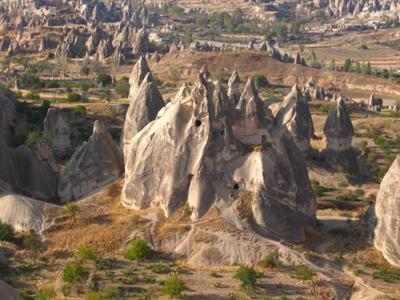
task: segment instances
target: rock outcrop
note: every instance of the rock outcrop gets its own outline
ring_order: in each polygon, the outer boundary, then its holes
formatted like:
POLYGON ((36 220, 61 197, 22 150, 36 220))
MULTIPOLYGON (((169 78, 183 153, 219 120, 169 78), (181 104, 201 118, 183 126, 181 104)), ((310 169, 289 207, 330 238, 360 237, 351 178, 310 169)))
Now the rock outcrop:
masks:
POLYGON ((357 150, 352 147, 352 140, 354 131, 350 116, 347 111, 344 100, 340 97, 337 101, 335 106, 330 111, 324 126, 324 131, 327 141, 327 145, 322 154, 328 164, 333 168, 342 167, 350 174, 357 177, 363 177, 367 178, 370 177, 366 162, 357 150))
POLYGON ((236 201, 241 192, 250 192, 246 210, 257 231, 269 236, 292 241, 301 241, 305 239, 305 228, 314 222, 316 206, 314 197, 303 158, 286 129, 275 128, 273 115, 264 108, 251 82, 247 85, 237 109, 235 109, 222 86, 211 81, 205 67, 199 73, 199 81, 192 91, 190 96, 168 105, 160 111, 156 119, 136 134, 131 141, 125 166, 125 183, 122 194, 122 204, 128 208, 141 209, 153 206, 160 206, 168 217, 186 202, 190 207, 192 219, 202 218, 213 206, 218 207, 222 214, 230 217, 232 222, 244 210, 236 201))
POLYGON ((123 171, 123 162, 121 153, 110 134, 102 123, 96 121, 93 128, 93 132, 88 141, 83 143, 76 151, 71 158, 61 175, 58 189, 60 197, 62 201, 68 201, 81 198, 88 194, 120 177, 123 171))
POLYGON ((375 247, 380 250, 389 262, 397 267, 400 267, 400 156, 398 156, 389 169, 382 181, 375 205, 375 215, 377 222, 376 229, 375 227, 374 241, 375 247))
POLYGON ((15 289, 2 280, 0 280, 0 294, 2 298, 2 299, 9 300, 21 300, 21 299, 15 289))
POLYGON ((44 121, 44 129, 49 139, 53 149, 56 156, 61 159, 70 155, 72 150, 70 137, 71 135, 71 128, 69 122, 66 117, 64 112, 60 109, 56 108, 50 108, 47 113, 46 117, 44 121))
POLYGON ((137 79, 134 80, 131 76, 133 86, 131 88, 129 96, 130 104, 126 115, 123 134, 123 148, 125 159, 129 150, 129 145, 133 137, 149 123, 155 119, 160 109, 164 106, 164 102, 155 82, 154 81, 150 72, 147 73, 143 79, 141 79, 143 73, 146 69, 147 64, 143 57, 143 62, 138 62, 132 73, 137 79), (135 86, 138 81, 141 82, 138 90, 136 91, 135 86))
POLYGON ((136 63, 131 73, 129 78, 130 90, 129 95, 130 97, 134 97, 137 93, 142 82, 148 73, 150 73, 150 69, 147 62, 146 58, 142 55, 136 63))
POLYGON ((238 104, 241 94, 240 88, 241 80, 241 79, 236 69, 232 74, 228 82, 228 96, 233 104, 236 106, 238 104))
POLYGON ((14 94, 10 90, 4 89, 0 87, 0 139, 4 139, 8 142, 17 123, 17 119, 16 106, 17 100, 14 94))
POLYGON ((286 97, 276 117, 277 123, 278 125, 286 127, 292 136, 295 143, 302 153, 306 155, 310 152, 310 141, 314 134, 314 128, 312 119, 307 100, 303 96, 297 85, 294 85, 290 93, 286 97))
POLYGON ((8 147, 0 137, 0 178, 9 184, 14 191, 25 194, 31 197, 44 200, 57 200, 57 194, 58 176, 49 166, 38 157, 32 149, 24 145, 14 148, 8 147))
POLYGON ((7 194, 0 196, 0 221, 7 224, 11 225, 15 231, 22 232, 28 232, 31 230, 35 231, 36 233, 40 233, 46 226, 46 216, 45 212, 46 208, 52 205, 37 200, 19 195, 13 194, 7 194))

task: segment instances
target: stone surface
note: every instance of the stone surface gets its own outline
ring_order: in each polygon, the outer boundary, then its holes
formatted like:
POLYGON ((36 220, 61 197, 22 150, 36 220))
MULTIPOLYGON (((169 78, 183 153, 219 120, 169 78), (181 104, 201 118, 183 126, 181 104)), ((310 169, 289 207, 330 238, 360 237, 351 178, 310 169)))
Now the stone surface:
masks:
POLYGON ((133 137, 149 123, 155 119, 159 111, 164 105, 163 99, 149 71, 141 83, 141 84, 137 92, 132 91, 132 86, 129 98, 130 104, 126 115, 123 134, 123 148, 125 159, 129 150, 129 145, 133 137))
POLYGON ((61 175, 58 189, 60 197, 62 201, 67 201, 79 199, 115 180, 120 177, 123 171, 123 162, 121 153, 110 134, 102 123, 96 121, 94 125, 92 134, 88 141, 83 143, 76 151, 71 158, 61 175))
POLYGON ((374 241, 375 247, 380 250, 389 262, 397 267, 400 267, 400 156, 398 156, 389 169, 382 181, 375 205, 375 215, 377 222, 375 230, 374 241))
POLYGON ((235 70, 232 74, 228 82, 228 96, 233 104, 236 106, 238 104, 241 94, 240 88, 241 80, 238 72, 235 70))
POLYGON ((293 241, 300 241, 305 239, 304 229, 311 224, 315 217, 315 200, 302 156, 287 131, 275 127, 273 123, 266 121, 273 115, 265 110, 260 99, 253 94, 250 99, 242 101, 246 113, 242 114, 241 109, 235 110, 222 86, 218 83, 211 82, 207 71, 204 67, 199 74, 199 81, 193 89, 189 97, 168 105, 159 113, 157 118, 133 137, 130 145, 125 167, 125 183, 122 194, 122 204, 128 208, 139 209, 155 206, 160 206, 168 217, 186 202, 190 206, 192 220, 200 218, 214 205, 219 207, 222 214, 237 215, 233 211, 239 192, 250 191, 253 196, 248 200, 249 210, 260 233, 293 241), (247 148, 240 141, 249 132, 236 129, 247 124, 257 125, 257 130, 251 132, 252 138, 247 148), (239 114, 239 120, 234 131, 231 125, 233 114, 239 114))
POLYGON ((3 138, 8 142, 10 140, 13 130, 17 123, 17 119, 16 106, 17 100, 14 94, 10 90, 4 89, 0 87, 0 139, 3 138))
POLYGON ((276 117, 277 123, 278 125, 286 127, 292 136, 294 141, 299 149, 303 154, 307 154, 310 149, 310 141, 314 134, 314 128, 312 119, 308 104, 308 103, 297 86, 298 85, 294 85, 290 93, 286 97, 276 117))
POLYGON ((62 158, 66 157, 70 155, 72 150, 71 145, 71 138, 70 140, 71 133, 71 129, 70 124, 65 114, 61 109, 55 108, 50 108, 47 113, 46 117, 44 121, 44 129, 49 139, 55 154, 57 158, 62 158))
POLYGON ((21 299, 14 288, 13 288, 5 282, 2 280, 0 280, 0 294, 3 300, 19 300, 21 299))
POLYGON ((58 175, 44 162, 36 155, 34 151, 25 145, 14 148, 8 147, 0 138, 0 178, 9 184, 14 191, 22 193, 34 198, 54 201, 58 199, 57 195, 58 175))

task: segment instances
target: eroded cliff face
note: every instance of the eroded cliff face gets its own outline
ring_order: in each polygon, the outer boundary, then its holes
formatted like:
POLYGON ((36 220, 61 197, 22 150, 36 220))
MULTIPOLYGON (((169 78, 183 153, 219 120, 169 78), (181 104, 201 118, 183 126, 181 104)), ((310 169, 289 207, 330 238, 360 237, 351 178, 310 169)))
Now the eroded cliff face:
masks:
POLYGON ((380 250, 388 261, 395 266, 400 267, 400 157, 399 155, 392 165, 382 181, 375 205, 375 216, 377 223, 375 230, 374 243, 376 248, 380 250))
POLYGON ((183 97, 169 104, 158 113, 157 118, 136 134, 131 141, 125 166, 125 184, 122 194, 122 204, 128 208, 141 209, 153 206, 162 206, 166 216, 172 215, 176 210, 187 202, 191 211, 191 218, 195 220, 202 217, 214 205, 222 211, 231 211, 239 194, 244 191, 251 191, 254 196, 251 200, 251 216, 257 229, 267 234, 293 241, 305 240, 304 229, 314 221, 316 207, 314 197, 303 158, 286 129, 275 127, 275 120, 270 111, 265 109, 254 87, 254 83, 249 81, 236 109, 221 84, 210 81, 208 70, 204 67, 200 72, 198 81, 188 97, 183 97))

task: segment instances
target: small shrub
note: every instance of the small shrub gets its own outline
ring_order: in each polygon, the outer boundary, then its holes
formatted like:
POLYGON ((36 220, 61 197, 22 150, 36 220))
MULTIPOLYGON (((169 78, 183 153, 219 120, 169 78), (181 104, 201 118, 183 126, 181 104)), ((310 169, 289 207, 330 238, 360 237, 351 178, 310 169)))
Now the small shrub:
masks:
POLYGON ((170 269, 165 265, 160 263, 156 263, 158 264, 155 264, 151 266, 151 270, 153 273, 160 274, 166 274, 170 272, 170 269))
POLYGON ((280 260, 279 252, 275 250, 275 251, 272 252, 263 257, 261 261, 259 263, 260 266, 264 268, 268 268, 272 269, 282 267, 283 265, 281 261, 280 260))
POLYGON ((30 92, 25 95, 25 99, 36 101, 34 100, 40 100, 41 98, 39 94, 35 92, 30 92))
POLYGON ((121 299, 123 295, 121 290, 115 287, 108 287, 103 291, 102 295, 102 299, 105 300, 119 300, 121 299))
POLYGON ((400 269, 392 269, 386 268, 382 268, 372 273, 374 279, 380 279, 386 282, 391 282, 400 281, 400 269))
POLYGON ((24 248, 30 251, 34 262, 36 262, 37 259, 42 252, 46 250, 46 246, 44 242, 42 241, 41 241, 40 237, 33 232, 30 232, 29 234, 23 237, 22 242, 24 248))
POLYGON ((263 75, 255 74, 257 75, 253 75, 252 77, 254 81, 256 88, 263 88, 268 87, 269 83, 266 77, 263 75))
POLYGON ((99 293, 95 292, 88 292, 87 294, 86 292, 85 299, 86 300, 101 300, 103 299, 99 293))
POLYGON ((48 142, 48 138, 46 134, 46 133, 38 131, 32 131, 28 133, 26 140, 26 145, 30 147, 34 147, 40 143, 43 142, 48 142))
POLYGON ((325 196, 325 195, 328 190, 328 189, 320 185, 321 184, 317 181, 312 181, 312 188, 314 192, 314 193, 317 197, 321 197, 325 196))
POLYGON ((39 290, 35 298, 35 300, 48 300, 55 299, 56 295, 55 289, 51 287, 46 287, 48 288, 43 288, 39 290))
POLYGON ((80 94, 72 92, 68 92, 66 99, 66 102, 70 103, 74 103, 82 101, 82 96, 80 94))
POLYGON ((92 260, 92 261, 96 260, 98 253, 97 254, 97 249, 93 247, 83 247, 79 249, 78 250, 78 254, 77 252, 78 257, 84 260, 92 260))
POLYGON ((76 107, 75 107, 73 111, 74 111, 74 113, 78 115, 85 116, 87 114, 87 110, 85 106, 84 105, 80 105, 76 107))
POLYGON ((34 297, 32 292, 27 290, 23 290, 19 292, 19 297, 20 295, 21 300, 34 300, 34 297))
POLYGON ((174 275, 165 280, 162 285, 161 289, 161 293, 164 295, 172 297, 176 297, 181 295, 187 288, 184 281, 178 276, 174 275))
POLYGON ((129 94, 130 87, 129 83, 129 79, 125 76, 118 80, 115 87, 115 89, 116 93, 122 97, 126 98, 129 94))
POLYGON ((79 211, 79 208, 77 204, 71 202, 71 203, 66 204, 63 209, 63 214, 65 215, 69 215, 74 223, 76 222, 76 216, 79 211))
POLYGON ((63 273, 63 281, 70 284, 73 284, 80 281, 81 280, 87 275, 87 272, 83 266, 79 264, 72 264, 65 266, 63 273))
POLYGON ((234 278, 238 279, 241 283, 241 287, 247 289, 254 289, 256 285, 257 281, 260 277, 260 274, 253 269, 255 268, 248 266, 241 266, 236 272, 234 276, 234 278))
POLYGON ((12 227, 8 224, 0 222, 0 241, 9 241, 13 240, 14 236, 14 231, 12 227))
POLYGON ((292 273, 292 277, 304 281, 302 282, 312 280, 315 276, 316 275, 314 271, 310 268, 306 266, 299 266, 301 267, 297 267, 295 271, 292 273))
POLYGON ((142 239, 136 239, 132 241, 132 242, 126 253, 124 255, 125 258, 129 260, 142 261, 142 260, 150 258, 152 254, 152 250, 146 241, 142 239))
POLYGON ((112 84, 112 77, 108 74, 102 73, 97 76, 96 81, 99 85, 104 86, 102 87, 108 86, 112 84))

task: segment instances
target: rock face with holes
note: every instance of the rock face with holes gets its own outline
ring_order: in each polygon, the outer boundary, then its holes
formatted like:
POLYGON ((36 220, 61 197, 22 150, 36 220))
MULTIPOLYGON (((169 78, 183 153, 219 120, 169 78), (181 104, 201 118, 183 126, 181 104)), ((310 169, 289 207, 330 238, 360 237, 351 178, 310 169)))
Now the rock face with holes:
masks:
POLYGON ((123 171, 123 160, 119 149, 110 134, 102 123, 96 121, 94 125, 93 132, 89 140, 81 145, 73 155, 61 176, 58 190, 60 196, 63 201, 68 201, 81 198, 86 195, 98 189, 120 177, 123 171))
POLYGON ((130 103, 125 120, 123 136, 123 148, 125 159, 128 154, 129 145, 134 135, 144 128, 147 124, 155 119, 159 111, 164 105, 164 101, 148 68, 145 59, 142 57, 135 66, 130 80, 131 84, 131 88, 129 96, 130 103), (139 87, 136 91, 136 86, 137 82, 141 82, 139 87), (147 71, 147 74, 143 73, 147 71))
POLYGON ((326 149, 323 151, 322 155, 325 159, 333 168, 342 167, 349 173, 357 177, 363 177, 367 178, 370 177, 367 165, 365 161, 357 150, 352 147, 352 140, 354 131, 350 116, 347 111, 345 103, 343 99, 339 98, 334 106, 329 113, 324 126, 324 131, 327 141, 326 149))
POLYGON ((286 129, 276 127, 272 113, 263 106, 251 80, 247 85, 236 109, 223 88, 219 83, 211 82, 207 68, 203 67, 200 72, 198 82, 193 88, 190 96, 169 104, 159 112, 157 118, 146 126, 132 138, 125 166, 125 183, 122 194, 122 204, 128 208, 141 209, 153 206, 160 206, 168 217, 186 202, 190 206, 192 220, 199 219, 215 206, 233 223, 240 219, 241 209, 236 204, 239 194, 244 191, 251 191, 247 209, 254 229, 266 235, 292 241, 301 241, 305 239, 305 228, 314 222, 316 207, 314 197, 303 158, 286 129))
POLYGON ((392 264, 400 268, 400 156, 398 156, 392 165, 382 181, 375 205, 375 215, 377 222, 375 230, 374 241, 375 247, 381 251, 386 259, 392 264))
POLYGON ((70 155, 72 150, 70 137, 71 135, 71 128, 66 116, 64 112, 57 108, 50 108, 47 113, 46 117, 44 121, 44 129, 49 139, 55 154, 59 158, 63 158, 70 155))
POLYGON ((303 96, 297 85, 294 85, 290 93, 286 97, 281 107, 276 116, 277 124, 283 127, 286 127, 292 136, 295 143, 302 153, 306 155, 310 152, 310 141, 314 134, 314 128, 312 119, 307 100, 303 96))

